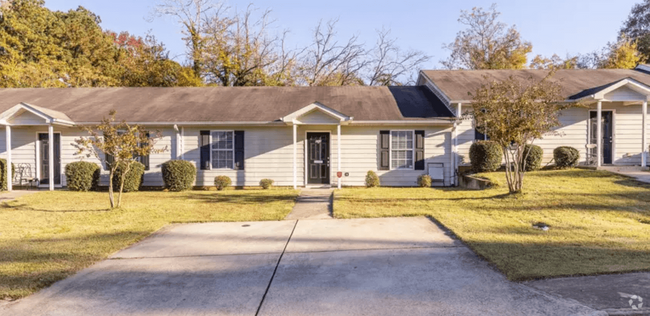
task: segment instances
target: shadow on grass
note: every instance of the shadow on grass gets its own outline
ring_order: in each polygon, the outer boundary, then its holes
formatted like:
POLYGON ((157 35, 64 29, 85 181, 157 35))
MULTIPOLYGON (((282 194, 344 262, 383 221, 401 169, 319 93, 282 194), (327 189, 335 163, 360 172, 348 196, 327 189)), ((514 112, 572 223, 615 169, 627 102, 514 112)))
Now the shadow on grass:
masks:
POLYGON ((107 257, 110 253, 141 239, 149 235, 150 231, 127 231, 111 233, 87 234, 73 237, 55 238, 26 238, 17 242, 8 243, 0 247, 0 265, 3 269, 0 275, 0 299, 7 298, 15 299, 29 294, 64 278, 79 270, 107 257), (25 266, 30 266, 29 271, 25 270, 25 266))
POLYGON ((61 210, 41 209, 32 207, 25 203, 14 203, 8 202, 10 203, 4 203, 0 204, 0 210, 6 210, 29 211, 37 212, 58 213, 77 213, 100 212, 109 212, 117 209, 112 209, 108 208, 104 209, 98 209, 76 210, 61 210))
POLYGON ((190 192, 184 195, 185 198, 200 201, 206 203, 225 203, 242 204, 246 205, 251 204, 269 203, 278 202, 294 202, 298 195, 286 194, 269 194, 241 193, 247 190, 242 190, 235 194, 225 194, 216 192, 212 194, 199 194, 190 192))

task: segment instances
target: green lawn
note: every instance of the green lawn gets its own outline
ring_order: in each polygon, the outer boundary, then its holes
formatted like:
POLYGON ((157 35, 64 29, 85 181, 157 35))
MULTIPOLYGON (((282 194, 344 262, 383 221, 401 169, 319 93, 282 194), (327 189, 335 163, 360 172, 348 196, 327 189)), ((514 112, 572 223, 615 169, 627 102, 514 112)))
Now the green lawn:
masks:
POLYGON ((495 265, 512 280, 523 280, 536 278, 650 270, 650 186, 608 172, 575 169, 563 171, 543 171, 527 173, 525 180, 524 195, 508 196, 504 175, 500 173, 482 174, 498 183, 498 187, 482 191, 471 191, 455 188, 434 189, 408 188, 345 189, 335 194, 334 215, 339 218, 407 216, 430 216, 451 230, 477 253, 495 265), (539 221, 544 222, 552 227, 546 232, 532 228, 532 224, 539 221))
POLYGON ((238 221, 281 220, 290 212, 299 191, 284 189, 260 190, 245 190, 170 192, 138 192, 125 194, 123 198, 123 209, 108 210, 108 196, 106 192, 92 192, 88 193, 61 191, 43 192, 23 197, 15 201, 3 204, 0 208, 0 298, 17 298, 25 296, 68 276, 147 236, 167 224, 182 222, 238 221))

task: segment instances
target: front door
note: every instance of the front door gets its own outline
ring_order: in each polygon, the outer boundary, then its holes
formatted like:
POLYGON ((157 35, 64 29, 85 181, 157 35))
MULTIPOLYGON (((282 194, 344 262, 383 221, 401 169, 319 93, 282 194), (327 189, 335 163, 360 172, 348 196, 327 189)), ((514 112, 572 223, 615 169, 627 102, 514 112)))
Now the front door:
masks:
MULTIPOLYGON (((50 161, 49 156, 49 140, 48 133, 38 133, 39 146, 38 146, 40 161, 39 160, 40 168, 40 184, 49 184, 49 165, 50 161)), ((53 139, 54 137, 54 155, 53 159, 54 167, 54 185, 61 185, 61 176, 60 153, 60 134, 55 133, 53 139)))
MULTIPOLYGON (((602 111, 601 123, 602 125, 602 164, 612 164, 613 148, 613 111, 602 111)), ((590 144, 597 144, 597 111, 590 111, 590 144)), ((592 153, 594 157, 596 153, 592 153)))
POLYGON ((330 136, 329 133, 307 133, 307 152, 308 184, 330 184, 330 167, 329 140, 330 136))

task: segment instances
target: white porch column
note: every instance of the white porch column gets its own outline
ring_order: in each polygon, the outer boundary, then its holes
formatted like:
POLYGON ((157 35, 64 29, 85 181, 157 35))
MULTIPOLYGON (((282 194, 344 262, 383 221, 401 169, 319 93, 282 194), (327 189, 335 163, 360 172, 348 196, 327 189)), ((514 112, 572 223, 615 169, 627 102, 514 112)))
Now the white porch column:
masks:
POLYGON ((297 126, 294 121, 293 128, 293 188, 297 190, 297 126))
POLYGON ((49 177, 49 190, 52 191, 54 190, 54 148, 53 125, 50 124, 48 127, 48 155, 49 177))
POLYGON ((180 159, 183 160, 184 160, 184 127, 181 127, 180 144, 180 159))
POLYGON ((13 187, 12 186, 13 177, 12 170, 11 165, 12 167, 12 154, 11 131, 11 127, 8 125, 6 125, 6 151, 7 155, 6 160, 6 171, 7 185, 7 189, 8 191, 12 191, 13 187))
MULTIPOLYGON (((342 171, 341 170, 341 124, 338 124, 337 127, 337 173, 342 171)), ((338 189, 341 189, 341 177, 337 176, 338 180, 338 189)))
POLYGON ((602 101, 598 101, 597 104, 597 149, 596 153, 597 157, 597 167, 600 167, 602 163, 602 109, 602 101))
POLYGON ((641 161, 642 167, 645 167, 647 163, 647 149, 648 151, 647 144, 647 131, 646 133, 647 125, 647 100, 645 100, 642 105, 642 157, 641 161))

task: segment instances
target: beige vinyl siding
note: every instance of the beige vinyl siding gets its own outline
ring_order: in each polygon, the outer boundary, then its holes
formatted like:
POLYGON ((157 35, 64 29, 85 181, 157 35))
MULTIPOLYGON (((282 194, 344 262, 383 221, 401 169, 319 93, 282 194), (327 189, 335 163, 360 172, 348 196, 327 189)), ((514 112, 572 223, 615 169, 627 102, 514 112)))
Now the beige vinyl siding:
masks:
MULTIPOLYGON (((406 186, 415 185, 417 177, 427 170, 400 170, 378 171, 378 142, 380 130, 402 129, 425 130, 425 151, 426 163, 443 163, 445 168, 445 186, 450 184, 449 178, 452 173, 450 167, 450 128, 412 127, 406 128, 402 126, 382 127, 362 127, 342 126, 341 131, 341 168, 343 173, 349 173, 348 177, 342 177, 342 186, 364 186, 367 171, 372 170, 378 173, 383 185, 392 186, 406 186)), ((213 185, 214 177, 218 175, 228 175, 236 186, 258 186, 260 180, 266 178, 273 179, 278 186, 293 186, 293 131, 291 126, 285 127, 254 127, 248 128, 226 127, 211 130, 241 130, 245 131, 245 170, 241 171, 228 169, 208 170, 198 170, 197 185, 213 185)), ((307 132, 330 132, 330 181, 334 186, 337 182, 337 126, 325 125, 304 125, 297 128, 297 184, 304 187, 306 181, 305 168, 305 138, 307 132)), ((210 130, 210 127, 186 128, 184 136, 184 157, 198 166, 200 161, 199 134, 201 130, 210 130)))
MULTIPOLYGON (((158 141, 156 148, 166 148, 167 151, 150 155, 150 169, 144 176, 143 186, 162 186, 161 165, 167 161, 183 155, 184 159, 193 162, 198 168, 200 161, 199 137, 201 130, 245 130, 245 170, 220 169, 216 170, 197 170, 197 186, 213 186, 214 176, 223 175, 231 177, 235 186, 258 186, 260 180, 266 178, 274 179, 277 186, 293 186, 293 131, 291 126, 269 127, 185 127, 181 145, 177 140, 177 132, 170 127, 160 128, 163 137, 158 141), (178 151, 182 147, 182 152, 178 151)), ((384 186, 414 186, 418 176, 427 172, 426 170, 396 170, 378 171, 378 149, 379 131, 384 130, 425 130, 425 168, 430 163, 443 163, 445 168, 445 182, 436 185, 450 185, 451 169, 451 128, 419 126, 342 126, 341 149, 342 160, 341 162, 342 172, 350 173, 348 177, 342 177, 343 186, 363 186, 367 171, 372 170, 377 172, 384 186)), ((330 132, 330 180, 334 186, 337 182, 337 127, 332 125, 298 126, 297 159, 298 185, 303 186, 306 180, 305 171, 305 137, 307 132, 330 132)), ((13 145, 12 156, 14 164, 29 163, 37 174, 36 141, 38 132, 47 132, 47 126, 41 127, 14 127, 12 131, 13 145)), ((58 128, 54 130, 61 133, 61 161, 62 183, 65 187, 64 169, 68 163, 80 160, 72 143, 80 136, 86 136, 85 132, 72 128, 58 128)), ((4 129, 0 138, 0 157, 6 157, 4 129)), ((108 185, 108 171, 102 166, 101 185, 108 185)), ((98 159, 92 157, 83 159, 102 165, 98 159)), ((152 132, 157 127, 151 127, 152 132)))
POLYGON ((561 126, 554 131, 535 141, 533 143, 541 147, 544 153, 542 161, 543 165, 548 164, 553 158, 553 152, 555 148, 562 146, 568 146, 576 148, 580 153, 580 162, 584 162, 586 158, 586 145, 588 142, 588 122, 589 114, 587 109, 583 108, 574 108, 565 110, 560 114, 559 119, 561 126))
MULTIPOLYGON (((244 128, 235 126, 215 127, 204 126, 206 127, 185 127, 183 140, 184 146, 184 159, 193 162, 198 168, 200 164, 200 130, 244 130, 245 148, 244 152, 245 160, 245 170, 220 169, 204 170, 197 170, 197 186, 214 186, 214 178, 219 175, 229 176, 235 186, 258 186, 260 180, 266 178, 273 179, 278 186, 288 186, 293 185, 293 140, 292 127, 248 127, 244 128)), ((303 161, 302 151, 298 149, 298 162, 303 161)), ((298 133, 299 145, 301 145, 305 135, 298 133)), ((298 168, 299 176, 303 171, 303 164, 299 163, 298 168)), ((300 176, 298 183, 302 185, 300 176)))
MULTIPOLYGON (((613 165, 640 165, 642 149, 641 141, 642 121, 642 108, 640 104, 626 105, 620 102, 602 102, 602 111, 613 111, 614 124, 613 129, 614 138, 613 149, 613 165)), ((596 111, 596 106, 592 105, 588 108, 573 108, 562 111, 559 119, 562 125, 553 132, 546 135, 542 138, 535 140, 534 144, 539 145, 544 150, 543 165, 550 163, 553 158, 553 149, 562 146, 570 146, 579 150, 581 157, 580 162, 584 164, 586 157, 586 147, 589 135, 589 111, 596 111)), ((468 157, 469 151, 472 141, 460 136, 466 133, 474 135, 473 127, 467 132, 466 127, 470 125, 464 121, 459 127, 459 143, 463 143, 463 147, 459 145, 459 154, 468 157), (462 133, 460 126, 464 127, 462 133)))
MULTIPOLYGON (((30 165, 34 177, 43 178, 39 173, 40 164, 37 160, 37 138, 39 133, 48 133, 47 125, 40 127, 12 127, 12 163, 16 166, 21 163, 26 163, 30 165)), ((86 133, 76 128, 54 126, 54 133, 61 133, 61 185, 65 187, 66 181, 64 174, 66 165, 69 163, 81 160, 88 161, 100 164, 99 160, 93 156, 89 157, 85 157, 85 155, 76 155, 77 149, 72 145, 76 139, 82 136, 86 136, 86 133)), ((6 130, 3 128, 0 137, 0 157, 6 158, 6 130)))
POLYGON ((450 152, 451 148, 450 135, 451 128, 419 126, 408 127, 400 126, 390 126, 354 127, 342 127, 342 169, 351 175, 344 177, 342 184, 348 186, 363 186, 365 182, 365 176, 370 169, 374 171, 379 175, 382 186, 415 186, 419 175, 426 174, 428 163, 443 163, 445 170, 445 182, 437 185, 450 185, 451 167, 451 157, 450 152), (380 130, 425 130, 425 170, 378 170, 379 160, 379 134, 380 130))

